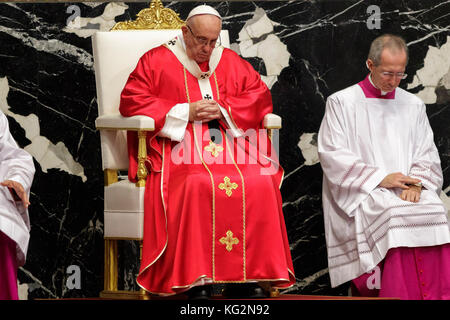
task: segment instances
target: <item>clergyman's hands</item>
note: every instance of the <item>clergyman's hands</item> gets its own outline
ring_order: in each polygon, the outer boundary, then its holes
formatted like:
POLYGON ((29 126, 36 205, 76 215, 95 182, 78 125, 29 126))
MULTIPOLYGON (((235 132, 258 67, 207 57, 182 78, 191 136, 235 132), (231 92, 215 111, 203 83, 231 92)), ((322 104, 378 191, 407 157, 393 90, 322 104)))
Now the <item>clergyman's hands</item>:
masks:
POLYGON ((421 191, 421 187, 412 185, 412 184, 416 184, 421 182, 421 180, 413 178, 406 176, 401 173, 397 172, 398 173, 393 173, 388 175, 380 182, 379 186, 390 189, 393 188, 399 188, 403 189, 400 198, 405 201, 414 202, 418 202, 420 199, 421 191))
POLYGON ((395 173, 392 173, 388 175, 380 182, 379 186, 382 187, 389 189, 394 188, 400 188, 406 190, 410 189, 408 188, 410 187, 406 184, 416 184, 421 182, 421 180, 413 178, 406 176, 399 172, 395 173))
POLYGON ((0 185, 8 187, 12 195, 15 200, 21 200, 25 208, 27 208, 30 204, 27 194, 21 183, 11 180, 6 180, 2 182, 0 182, 0 185))
POLYGON ((418 186, 408 186, 411 188, 407 190, 403 190, 400 196, 401 199, 405 201, 413 202, 417 202, 420 200, 421 190, 422 188, 418 186))
POLYGON ((189 121, 195 121, 208 122, 214 119, 220 119, 223 117, 219 106, 216 101, 212 100, 203 99, 189 104, 189 121))

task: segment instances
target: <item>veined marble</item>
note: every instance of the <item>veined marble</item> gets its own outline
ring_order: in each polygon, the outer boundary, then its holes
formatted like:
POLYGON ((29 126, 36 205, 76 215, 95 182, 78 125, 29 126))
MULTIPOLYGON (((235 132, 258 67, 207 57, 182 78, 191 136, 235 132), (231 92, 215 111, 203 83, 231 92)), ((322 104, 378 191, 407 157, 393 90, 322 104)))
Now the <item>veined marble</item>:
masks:
POLYGON ((9 90, 9 86, 6 78, 0 78, 0 109, 8 116, 14 118, 25 131, 25 137, 32 142, 23 148, 31 154, 40 165, 43 172, 47 172, 48 169, 56 168, 81 177, 83 182, 87 180, 83 169, 79 163, 75 162, 65 146, 63 142, 58 142, 56 145, 51 143, 46 137, 40 136, 40 127, 38 117, 34 114, 29 114, 28 116, 24 116, 11 112, 7 103, 7 98, 9 90))
MULTIPOLYGON (((450 90, 450 36, 448 36, 446 43, 439 47, 430 46, 424 61, 424 67, 418 70, 415 75, 412 83, 408 84, 408 90, 420 86, 425 87, 417 93, 417 96, 421 98, 426 104, 434 104, 437 100, 437 95, 436 90, 438 86, 443 86, 446 90, 450 90)), ((448 31, 450 35, 450 27, 448 31)))
MULTIPOLYGON (((332 93, 358 82, 367 75, 365 61, 370 43, 378 35, 388 32, 402 35, 407 41, 410 53, 407 79, 403 80, 401 87, 413 92, 425 101, 441 159, 445 179, 441 197, 450 210, 450 33, 450 1, 425 0, 383 1, 298 0, 294 1, 216 1, 210 2, 223 16, 223 27, 229 30, 231 47, 259 71, 272 93, 275 112, 283 118, 283 127, 280 133, 280 158, 286 174, 282 186, 283 206, 297 281, 296 285, 285 292, 303 294, 348 295, 348 284, 332 289, 329 282, 324 234, 321 195, 322 172, 317 154, 316 135, 323 116, 326 98, 332 93)), ((30 215, 32 227, 27 263, 19 269, 19 289, 21 299, 73 297, 96 297, 103 288, 103 174, 101 166, 100 141, 93 121, 98 116, 91 39, 94 32, 110 30, 116 22, 134 19, 141 9, 148 7, 148 2, 10 3, 0 3, 0 109, 8 116, 11 130, 18 144, 33 155, 37 169, 31 195, 30 215), (70 266, 79 266, 81 279, 79 288, 70 285, 70 266)), ((121 257, 119 287, 123 289, 138 289, 134 280, 139 266, 139 246, 133 242, 123 242, 118 246, 121 257)), ((197 2, 174 1, 163 4, 179 13, 182 20, 197 2)))

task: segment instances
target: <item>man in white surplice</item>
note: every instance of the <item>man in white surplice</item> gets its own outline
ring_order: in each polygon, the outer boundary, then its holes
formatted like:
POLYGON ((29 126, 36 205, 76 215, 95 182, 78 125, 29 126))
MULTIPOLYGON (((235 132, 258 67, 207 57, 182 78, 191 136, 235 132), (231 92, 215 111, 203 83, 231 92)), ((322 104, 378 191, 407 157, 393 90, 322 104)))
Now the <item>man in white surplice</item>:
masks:
POLYGON ((26 255, 28 247, 30 226, 28 212, 29 200, 29 194, 35 171, 32 157, 25 151, 19 148, 10 133, 9 130, 8 120, 4 114, 0 111, 0 300, 18 300, 17 275, 17 268, 25 263, 26 255))
POLYGON ((330 279, 333 287, 351 280, 354 292, 364 295, 390 297, 398 297, 404 299, 450 299, 450 251, 449 247, 450 235, 446 209, 439 197, 443 181, 439 157, 427 116, 425 104, 417 97, 398 87, 400 80, 406 78, 405 70, 408 59, 408 49, 403 39, 393 35, 383 35, 374 40, 371 46, 367 63, 370 73, 363 81, 333 94, 327 100, 325 114, 319 131, 318 148, 321 165, 324 173, 323 184, 323 204, 330 279), (378 285, 373 287, 375 275, 380 277, 378 285), (369 272, 375 272, 370 279, 369 272))

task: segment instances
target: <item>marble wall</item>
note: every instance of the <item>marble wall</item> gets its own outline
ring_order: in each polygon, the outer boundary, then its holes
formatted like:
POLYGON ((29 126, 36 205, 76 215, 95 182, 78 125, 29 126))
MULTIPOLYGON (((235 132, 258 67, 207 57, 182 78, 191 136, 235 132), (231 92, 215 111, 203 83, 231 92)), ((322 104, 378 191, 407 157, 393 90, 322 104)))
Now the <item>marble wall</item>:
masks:
MULTIPOLYGON (((450 2, 433 0, 375 1, 316 0, 312 1, 251 1, 209 2, 224 16, 224 28, 229 29, 231 47, 251 63, 262 75, 273 93, 274 112, 283 117, 283 128, 280 133, 281 162, 285 170, 285 180, 282 187, 283 205, 297 280, 297 284, 286 292, 300 294, 347 295, 348 284, 331 289, 328 276, 321 201, 321 186, 322 174, 317 155, 316 136, 324 112, 325 100, 332 93, 360 81, 366 74, 365 60, 371 40, 378 35, 388 32, 402 35, 407 41, 410 52, 410 61, 407 70, 408 76, 400 86, 424 99, 440 154, 445 178, 442 198, 450 208, 450 8, 450 2)), ((37 169, 31 195, 30 215, 32 226, 27 264, 19 269, 20 294, 22 299, 73 297, 96 297, 103 288, 103 174, 101 166, 99 135, 94 126, 97 110, 91 39, 92 34, 99 30, 108 31, 116 22, 133 19, 140 10, 148 6, 148 2, 21 3, 1 2, 0 7, 0 108, 8 117, 13 135, 19 144, 33 155, 37 169), (80 287, 66 284, 72 272, 70 265, 80 269, 81 277, 80 287), (79 13, 81 19, 73 20, 73 13, 79 13)), ((123 264, 120 269, 120 288, 136 288, 134 277, 138 269, 137 246, 135 242, 123 242, 119 249, 123 264)), ((163 4, 179 13, 183 20, 196 2, 174 1, 163 4)))

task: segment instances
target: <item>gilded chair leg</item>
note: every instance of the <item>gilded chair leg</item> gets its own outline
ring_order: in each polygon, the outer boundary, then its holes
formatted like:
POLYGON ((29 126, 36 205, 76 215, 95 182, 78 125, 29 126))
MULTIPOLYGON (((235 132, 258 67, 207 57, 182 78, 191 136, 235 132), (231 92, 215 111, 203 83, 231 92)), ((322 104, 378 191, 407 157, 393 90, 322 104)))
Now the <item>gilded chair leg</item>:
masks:
POLYGON ((117 254, 117 240, 113 240, 105 239, 105 254, 104 258, 105 262, 104 267, 104 291, 118 291, 118 277, 117 254))
POLYGON ((280 294, 279 290, 275 288, 271 288, 270 295, 271 298, 275 298, 280 296, 280 294))
POLYGON ((137 187, 145 187, 146 179, 148 174, 147 169, 145 165, 145 162, 147 158, 147 150, 146 145, 147 141, 146 140, 147 132, 145 131, 138 131, 138 166, 137 175, 138 181, 136 184, 137 187))
MULTIPOLYGON (((147 292, 147 291, 140 287, 139 293, 143 298, 144 299, 149 299, 150 296, 147 292)), ((139 242, 140 250, 140 254, 139 258, 140 264, 142 261, 142 254, 143 242, 141 239, 139 242)))
POLYGON ((263 289, 269 297, 273 298, 281 296, 280 295, 280 293, 278 289, 277 288, 273 288, 270 282, 265 281, 263 282, 259 282, 259 284, 263 289))

